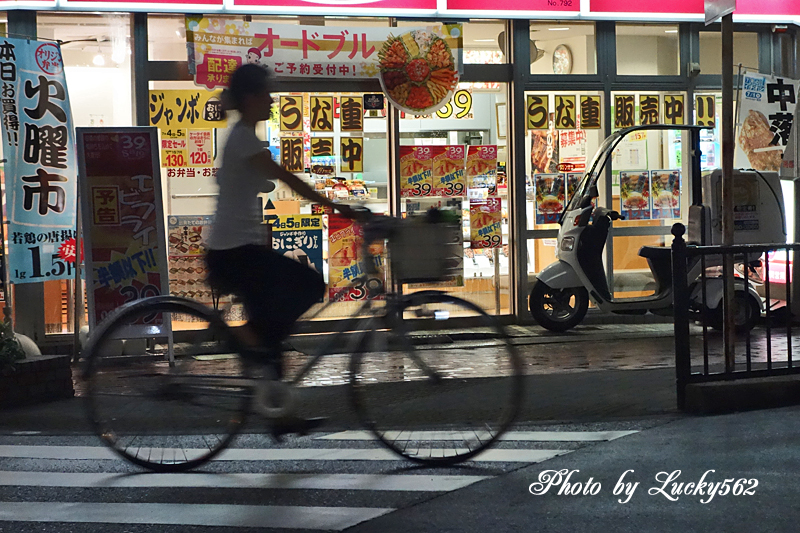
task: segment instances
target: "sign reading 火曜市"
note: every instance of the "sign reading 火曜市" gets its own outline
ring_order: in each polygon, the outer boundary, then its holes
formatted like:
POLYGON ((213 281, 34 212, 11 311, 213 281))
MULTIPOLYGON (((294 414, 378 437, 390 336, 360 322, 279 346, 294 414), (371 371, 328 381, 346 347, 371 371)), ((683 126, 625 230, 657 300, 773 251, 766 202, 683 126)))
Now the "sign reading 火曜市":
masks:
POLYGON ((2 38, 0 42, 0 80, 3 97, 3 152, 7 161, 5 165, 9 250, 7 257, 10 283, 25 283, 72 278, 76 255, 76 172, 73 128, 61 51, 57 44, 23 39, 2 38))

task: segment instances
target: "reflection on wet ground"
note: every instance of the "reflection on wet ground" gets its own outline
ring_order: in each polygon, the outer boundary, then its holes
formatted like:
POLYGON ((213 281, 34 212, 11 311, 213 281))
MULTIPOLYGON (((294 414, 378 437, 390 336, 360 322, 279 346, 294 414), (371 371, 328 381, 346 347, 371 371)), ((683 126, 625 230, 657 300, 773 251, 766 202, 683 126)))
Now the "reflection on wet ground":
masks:
MULTIPOLYGON (((621 338, 603 333, 602 328, 593 334, 565 336, 562 341, 558 336, 515 337, 514 342, 522 360, 523 372, 527 375, 568 373, 604 370, 628 370, 675 367, 674 338, 671 334, 671 325, 659 324, 650 326, 651 336, 645 328, 632 338, 621 338)), ((510 368, 501 343, 491 338, 418 346, 417 351, 427 360, 436 360, 436 367, 452 377, 471 378, 508 376, 510 368)), ((751 362, 757 365, 767 361, 769 345, 771 359, 775 366, 785 365, 790 351, 800 352, 800 327, 789 338, 785 329, 771 329, 771 340, 764 328, 755 328, 748 337, 739 336, 736 347, 737 369, 745 367, 749 350, 751 362)), ((405 381, 420 378, 420 372, 404 358, 393 352, 388 356, 365 355, 364 371, 369 380, 378 382, 405 381)), ((350 377, 350 356, 343 353, 323 356, 302 382, 301 386, 329 386, 346 384, 350 377)), ((704 362, 704 349, 708 350, 708 365, 714 369, 724 364, 721 332, 707 330, 705 347, 702 328, 693 327, 691 341, 692 365, 699 370, 704 362)), ((188 365, 183 365, 183 372, 203 374, 234 375, 240 373, 236 359, 221 358, 216 360, 193 361, 188 365)), ((284 353, 286 373, 291 378, 309 360, 309 355, 296 351, 284 353)), ((168 372, 167 362, 149 360, 145 365, 149 371, 168 372)), ((142 372, 143 366, 133 363, 115 370, 119 374, 142 372)), ((86 387, 76 374, 76 395, 83 395, 86 387)))

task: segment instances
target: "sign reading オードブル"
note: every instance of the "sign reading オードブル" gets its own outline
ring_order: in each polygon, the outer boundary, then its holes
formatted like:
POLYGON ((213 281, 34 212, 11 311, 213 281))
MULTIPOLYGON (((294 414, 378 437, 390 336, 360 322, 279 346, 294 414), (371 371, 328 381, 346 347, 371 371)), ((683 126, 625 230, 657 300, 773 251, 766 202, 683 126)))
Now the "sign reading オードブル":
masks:
POLYGON ((11 284, 72 278, 76 255, 76 170, 72 120, 60 47, 54 43, 9 38, 0 40, 0 77, 3 94, 3 153, 7 160, 5 166, 8 227, 8 266, 11 284))

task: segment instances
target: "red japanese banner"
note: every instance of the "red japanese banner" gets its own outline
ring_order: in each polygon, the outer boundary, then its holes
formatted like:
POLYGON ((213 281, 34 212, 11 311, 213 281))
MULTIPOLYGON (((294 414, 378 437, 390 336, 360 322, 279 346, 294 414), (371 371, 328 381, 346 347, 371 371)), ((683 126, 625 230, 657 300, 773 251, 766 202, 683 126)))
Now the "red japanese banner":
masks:
POLYGON ((580 0, 505 0, 493 1, 489 6, 485 1, 479 0, 446 0, 447 11, 461 10, 466 11, 526 11, 553 12, 557 13, 568 12, 580 12, 580 0))
MULTIPOLYGON (((132 128, 77 128, 78 156, 86 258, 87 282, 90 327, 95 326, 113 311, 128 302, 169 292, 164 222, 156 128, 132 128)), ((148 325, 160 325, 163 317, 155 316, 148 325)))
MULTIPOLYGON (((186 27, 189 67, 196 84, 210 89, 227 85, 231 73, 241 64, 250 63, 267 65, 277 77, 297 77, 327 80, 331 78, 359 79, 380 77, 382 67, 380 56, 385 44, 398 38, 398 28, 386 27, 358 27, 308 26, 197 16, 186 18, 186 27)), ((434 24, 416 28, 403 28, 403 34, 415 41, 412 31, 419 31, 419 39, 422 44, 417 46, 415 56, 406 57, 409 63, 416 58, 418 65, 422 60, 420 56, 430 39, 438 39, 444 45, 425 52, 425 57, 438 64, 444 46, 451 54, 449 69, 457 73, 460 67, 459 60, 463 38, 461 24, 434 24), (423 42, 423 34, 429 39, 423 42)))
MULTIPOLYGON (((704 0, 674 0, 668 3, 661 0, 590 0, 590 13, 609 12, 675 14, 695 14, 700 16, 704 15, 704 0)), ((769 1, 759 0, 737 0, 734 15, 788 15, 795 16, 800 15, 800 4, 795 0, 773 0, 769 1)))

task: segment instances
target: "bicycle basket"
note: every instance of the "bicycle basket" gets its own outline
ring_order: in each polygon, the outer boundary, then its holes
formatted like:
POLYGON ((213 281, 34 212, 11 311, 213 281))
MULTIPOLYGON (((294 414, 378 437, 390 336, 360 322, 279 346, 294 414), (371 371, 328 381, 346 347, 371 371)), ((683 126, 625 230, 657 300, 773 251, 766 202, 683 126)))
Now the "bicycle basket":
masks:
POLYGON ((425 216, 417 216, 400 220, 389 240, 389 255, 393 275, 396 280, 403 283, 418 283, 444 281, 458 274, 461 267, 461 256, 463 252, 460 235, 462 229, 457 223, 445 221, 432 222, 425 216))

